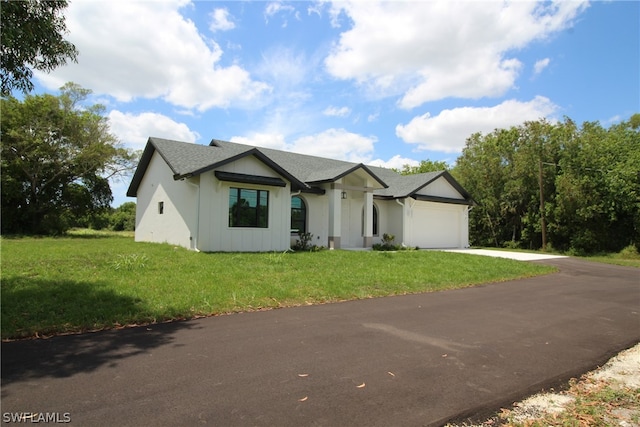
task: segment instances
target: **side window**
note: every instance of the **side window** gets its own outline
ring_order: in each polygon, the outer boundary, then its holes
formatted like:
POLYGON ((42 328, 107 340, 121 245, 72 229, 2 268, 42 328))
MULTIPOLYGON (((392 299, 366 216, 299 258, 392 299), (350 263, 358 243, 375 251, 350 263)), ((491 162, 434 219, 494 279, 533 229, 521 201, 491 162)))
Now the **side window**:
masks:
POLYGON ((378 236, 379 235, 378 226, 378 209, 376 205, 374 203, 373 208, 373 234, 374 236, 378 236))
POLYGON ((268 228, 268 208, 269 192, 265 190, 244 189, 231 187, 229 194, 229 227, 243 227, 268 228))
MULTIPOLYGON (((374 202, 373 207, 373 236, 377 236, 379 235, 378 224, 378 209, 374 202)), ((364 235, 364 208, 363 206, 362 217, 362 225, 361 229, 362 231, 362 235, 364 235)))
POLYGON ((165 202, 161 201, 159 202, 158 203, 158 214, 162 215, 164 212, 164 203, 165 202))
POLYGON ((291 200, 291 228, 292 232, 299 233, 305 233, 307 230, 306 224, 307 212, 306 204, 302 198, 298 196, 293 196, 291 200))

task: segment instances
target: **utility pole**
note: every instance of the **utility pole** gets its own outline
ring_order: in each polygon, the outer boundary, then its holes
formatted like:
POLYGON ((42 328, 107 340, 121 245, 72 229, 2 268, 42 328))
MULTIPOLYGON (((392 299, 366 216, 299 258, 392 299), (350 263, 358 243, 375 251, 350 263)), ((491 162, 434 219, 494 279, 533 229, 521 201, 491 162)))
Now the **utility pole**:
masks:
POLYGON ((545 205, 543 185, 543 174, 542 169, 543 165, 541 157, 539 160, 539 183, 540 205, 541 226, 542 240, 542 250, 545 251, 546 249, 547 237, 546 228, 545 209, 545 205))

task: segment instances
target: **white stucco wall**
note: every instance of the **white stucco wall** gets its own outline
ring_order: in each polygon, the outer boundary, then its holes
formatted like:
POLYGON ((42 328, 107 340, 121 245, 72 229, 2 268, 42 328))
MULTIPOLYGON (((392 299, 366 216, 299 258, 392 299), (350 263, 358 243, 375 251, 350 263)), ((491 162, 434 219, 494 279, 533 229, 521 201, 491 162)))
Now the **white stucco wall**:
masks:
POLYGON ((197 186, 197 178, 189 181, 175 181, 171 170, 158 154, 154 153, 144 176, 137 191, 135 240, 151 242, 168 243, 188 248, 194 248, 194 233, 196 222, 197 186), (159 211, 160 201, 164 205, 162 215, 159 211))
POLYGON ((465 199, 444 177, 440 177, 416 193, 416 194, 425 195, 457 199, 465 199))
MULTIPOLYGON (((375 199, 374 203, 378 206, 379 214, 378 218, 379 222, 379 235, 374 238, 374 243, 381 243, 382 241, 383 234, 391 234, 395 236, 395 243, 400 244, 404 243, 403 228, 403 213, 404 207, 396 202, 396 200, 385 200, 375 199)), ((401 202, 405 202, 402 199, 401 202)))
MULTIPOLYGON (((341 199, 341 246, 344 248, 359 248, 363 247, 364 241, 363 218, 365 202, 365 193, 361 191, 351 191, 347 190, 347 199, 341 199)), ((378 205, 377 201, 373 201, 374 204, 378 205)), ((381 215, 379 210, 378 214, 381 215)))
MULTIPOLYGON (((328 214, 329 210, 328 203, 328 196, 326 195, 307 193, 302 193, 297 195, 304 200, 307 208, 307 231, 314 235, 311 244, 319 246, 327 246, 328 236, 328 227, 329 221, 328 214)), ((291 234, 290 243, 292 246, 298 238, 298 234, 291 234)))

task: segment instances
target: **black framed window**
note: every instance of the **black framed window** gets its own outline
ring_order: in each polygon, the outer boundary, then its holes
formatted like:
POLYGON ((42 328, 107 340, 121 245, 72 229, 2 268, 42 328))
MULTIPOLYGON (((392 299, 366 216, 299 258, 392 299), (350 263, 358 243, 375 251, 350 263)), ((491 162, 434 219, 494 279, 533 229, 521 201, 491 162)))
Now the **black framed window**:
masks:
POLYGON ((231 187, 229 194, 229 227, 245 227, 268 228, 268 208, 269 192, 266 190, 244 189, 231 187))
POLYGON ((305 233, 307 230, 306 224, 307 210, 306 205, 304 201, 301 197, 297 196, 293 196, 291 200, 291 228, 292 232, 301 233, 305 233))

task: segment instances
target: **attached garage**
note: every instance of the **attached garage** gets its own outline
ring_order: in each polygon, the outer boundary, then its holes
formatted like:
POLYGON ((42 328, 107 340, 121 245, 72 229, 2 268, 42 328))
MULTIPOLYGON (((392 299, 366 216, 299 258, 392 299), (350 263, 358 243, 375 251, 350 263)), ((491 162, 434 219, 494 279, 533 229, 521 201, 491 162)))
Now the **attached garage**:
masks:
POLYGON ((462 205, 430 202, 416 201, 408 214, 411 218, 409 222, 411 230, 407 230, 407 245, 423 248, 457 248, 462 247, 467 244, 462 239, 463 230, 466 226, 464 219, 467 206, 462 205))
POLYGON ((396 242, 412 247, 436 249, 445 248, 463 248, 469 246, 468 213, 475 203, 471 197, 455 180, 447 171, 433 172, 399 177, 387 172, 387 169, 374 169, 390 186, 386 189, 376 191, 375 198, 383 208, 383 222, 385 221, 384 216, 388 216, 387 229, 396 236, 396 242))

